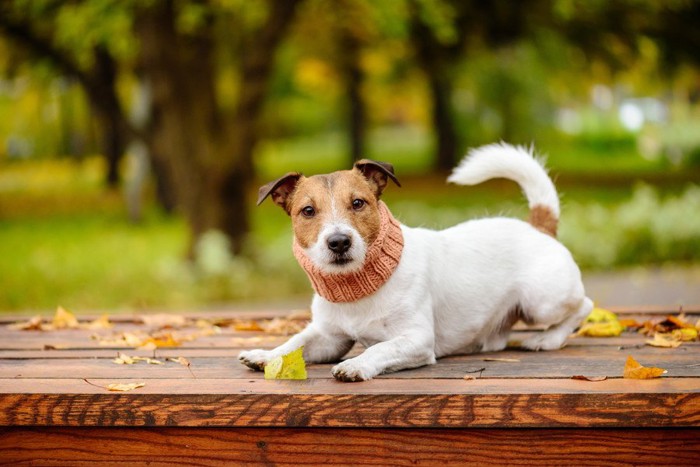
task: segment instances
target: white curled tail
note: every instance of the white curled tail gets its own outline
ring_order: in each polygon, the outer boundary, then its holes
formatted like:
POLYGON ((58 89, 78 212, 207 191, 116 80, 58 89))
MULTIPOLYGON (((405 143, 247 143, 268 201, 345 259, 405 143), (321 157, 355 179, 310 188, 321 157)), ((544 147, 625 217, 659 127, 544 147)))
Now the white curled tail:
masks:
POLYGON ((560 213, 559 198, 553 183, 547 173, 542 161, 537 159, 530 150, 522 147, 502 143, 488 145, 470 150, 467 155, 453 171, 447 181, 463 185, 475 185, 494 178, 504 178, 512 180, 519 184, 527 198, 530 209, 530 215, 529 222, 535 227, 555 237, 560 213))

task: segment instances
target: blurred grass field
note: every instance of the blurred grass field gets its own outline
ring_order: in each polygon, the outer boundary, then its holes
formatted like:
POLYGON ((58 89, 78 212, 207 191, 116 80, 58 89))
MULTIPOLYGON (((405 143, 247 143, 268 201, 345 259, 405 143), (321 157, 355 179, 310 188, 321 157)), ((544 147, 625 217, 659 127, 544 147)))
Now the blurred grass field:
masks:
MULTIPOLYGON (((289 218, 270 202, 255 209, 253 192, 249 193, 253 226, 248 257, 229 258, 216 234, 200 245, 198 258, 190 264, 183 259, 188 240, 185 221, 179 216, 166 216, 154 203, 151 189, 147 190, 142 223, 129 223, 122 194, 102 188, 102 160, 93 156, 80 161, 61 159, 13 162, 0 166, 0 311, 43 311, 60 305, 76 310, 123 310, 203 308, 239 300, 254 301, 290 300, 311 294, 306 279, 292 258, 289 218)), ((672 170, 660 161, 646 161, 628 147, 614 147, 607 151, 561 141, 537 148, 549 156, 549 165, 563 199, 561 239, 585 268, 606 269, 628 264, 690 263, 700 261, 700 224, 686 215, 700 205, 700 190, 692 173, 672 170), (671 228, 654 227, 650 217, 655 209, 671 228), (655 186, 634 183, 641 176, 655 181, 655 186)), ((514 182, 496 181, 472 188, 445 185, 443 175, 426 175, 430 145, 426 134, 386 130, 372 133, 368 157, 392 162, 404 188, 390 187, 384 197, 396 216, 408 225, 438 228, 476 217, 501 214, 525 218, 527 205, 514 182)), ((294 169, 310 175, 348 167, 340 135, 329 134, 322 137, 263 143, 257 159, 261 183, 294 169)))

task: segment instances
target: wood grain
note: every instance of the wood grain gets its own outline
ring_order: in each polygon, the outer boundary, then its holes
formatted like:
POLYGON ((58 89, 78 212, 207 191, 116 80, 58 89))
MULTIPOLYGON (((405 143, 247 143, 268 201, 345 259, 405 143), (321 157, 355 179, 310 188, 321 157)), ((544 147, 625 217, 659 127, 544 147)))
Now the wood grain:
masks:
POLYGON ((159 429, 59 428, 36 428, 0 429, 0 450, 3 463, 79 466, 84 465, 194 465, 389 465, 442 464, 475 465, 545 465, 630 466, 654 465, 695 466, 700 455, 697 429, 674 429, 653 431, 636 429, 620 430, 565 429, 549 430, 508 429, 413 429, 395 430, 379 429, 365 430, 343 429, 261 429, 241 428, 224 430, 164 427, 159 429))
POLYGON ((445 392, 428 394, 415 391, 391 391, 385 384, 383 390, 372 393, 333 393, 326 391, 305 394, 301 385, 293 392, 278 385, 279 391, 264 393, 238 388, 235 394, 111 393, 84 394, 50 393, 0 395, 0 426, 247 426, 344 427, 647 427, 696 426, 700 424, 700 393, 614 393, 609 392, 553 393, 516 393, 506 394, 502 391, 476 391, 470 394, 449 392, 450 387, 443 388, 445 392))

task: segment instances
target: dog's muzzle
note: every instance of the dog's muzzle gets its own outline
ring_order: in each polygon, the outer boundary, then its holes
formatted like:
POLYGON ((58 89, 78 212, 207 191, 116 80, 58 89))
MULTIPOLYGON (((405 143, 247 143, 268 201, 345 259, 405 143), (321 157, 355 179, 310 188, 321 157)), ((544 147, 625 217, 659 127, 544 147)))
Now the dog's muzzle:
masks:
POLYGON ((353 260, 346 254, 352 245, 351 237, 345 234, 340 233, 336 233, 327 238, 327 248, 332 252, 334 257, 332 262, 337 265, 345 265, 353 260))

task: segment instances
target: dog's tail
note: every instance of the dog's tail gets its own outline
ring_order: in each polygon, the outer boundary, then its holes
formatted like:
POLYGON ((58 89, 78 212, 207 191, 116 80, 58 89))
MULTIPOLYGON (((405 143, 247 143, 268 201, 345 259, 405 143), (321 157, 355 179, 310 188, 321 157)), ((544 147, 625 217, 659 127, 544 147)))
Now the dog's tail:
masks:
POLYGON ((513 180, 520 185, 528 201, 530 209, 529 223, 538 229, 556 238, 558 222, 560 213, 559 199, 553 183, 547 173, 542 160, 537 159, 530 150, 523 147, 517 147, 504 143, 487 145, 471 150, 458 166, 453 171, 447 181, 463 185, 475 185, 493 178, 505 178, 513 180))

